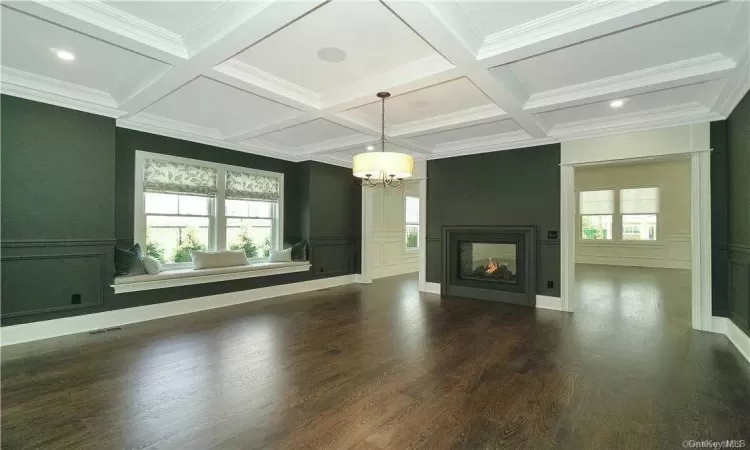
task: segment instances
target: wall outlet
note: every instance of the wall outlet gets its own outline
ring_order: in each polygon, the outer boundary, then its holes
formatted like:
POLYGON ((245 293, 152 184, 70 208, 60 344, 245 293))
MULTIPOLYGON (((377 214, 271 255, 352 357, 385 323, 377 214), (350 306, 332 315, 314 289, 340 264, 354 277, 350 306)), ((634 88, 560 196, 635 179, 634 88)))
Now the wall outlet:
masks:
POLYGON ((76 304, 81 304, 81 294, 77 293, 71 295, 71 304, 78 305, 76 304))
POLYGON ((547 283, 547 288, 550 289, 554 289, 554 281, 550 280, 547 283))

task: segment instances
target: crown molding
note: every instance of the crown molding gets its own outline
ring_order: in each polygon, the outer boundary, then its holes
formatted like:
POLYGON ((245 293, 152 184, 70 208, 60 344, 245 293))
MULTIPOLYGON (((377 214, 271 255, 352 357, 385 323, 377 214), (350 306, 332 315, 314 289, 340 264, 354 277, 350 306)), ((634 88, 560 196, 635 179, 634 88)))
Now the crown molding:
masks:
POLYGON ((425 159, 429 160, 471 155, 491 152, 518 149, 551 144, 560 142, 558 139, 550 137, 532 139, 527 133, 526 135, 527 139, 521 140, 513 140, 513 137, 508 137, 506 142, 501 142, 504 140, 496 135, 497 140, 494 144, 489 143, 489 138, 487 145, 481 147, 462 149, 448 150, 438 153, 436 152, 425 156, 425 159))
POLYGON ((437 155, 451 152, 472 151, 476 150, 480 151, 485 148, 496 148, 510 143, 532 139, 523 129, 510 132, 482 137, 466 139, 437 145, 433 150, 433 154, 437 155))
POLYGON ((718 52, 707 55, 609 77, 532 94, 522 108, 534 113, 576 105, 586 101, 619 93, 630 95, 666 88, 672 85, 683 84, 689 79, 691 84, 706 81, 724 76, 737 67, 735 61, 718 52))
POLYGON ((388 135, 395 137, 407 137, 417 135, 434 133, 460 127, 464 127, 498 120, 507 115, 501 108, 494 103, 466 109, 450 113, 409 122, 392 126, 388 128, 388 135))
POLYGON ((308 155, 320 153, 326 153, 333 152, 344 149, 348 147, 363 145, 371 142, 373 138, 371 136, 363 135, 357 132, 357 135, 347 136, 320 142, 318 143, 299 147, 298 152, 299 155, 308 155))
POLYGON ((315 155, 303 160, 308 161, 314 161, 323 163, 342 167, 351 168, 352 164, 351 158, 336 157, 329 155, 315 155))
POLYGON ((219 140, 223 139, 222 133, 218 129, 200 126, 176 120, 171 119, 156 115, 142 112, 126 119, 118 119, 117 126, 128 128, 125 124, 137 124, 141 126, 148 127, 155 129, 166 129, 188 135, 192 135, 200 137, 219 140))
POLYGON ((1 90, 3 94, 19 97, 31 100, 114 118, 124 115, 124 111, 118 110, 116 101, 108 93, 78 85, 8 67, 2 66, 1 70, 2 76, 1 90))
POLYGON ((484 59, 524 47, 568 33, 585 28, 645 9, 665 2, 667 0, 645 0, 636 2, 615 0, 601 0, 599 1, 587 1, 576 5, 485 37, 484 42, 477 54, 478 59, 484 59))
POLYGON ((250 144, 229 142, 216 137, 217 130, 210 128, 196 126, 149 114, 140 113, 136 116, 126 119, 118 119, 116 123, 117 127, 130 129, 207 145, 289 161, 298 162, 299 158, 282 152, 250 144), (208 134, 199 134, 203 132, 208 134))
POLYGON ((728 117, 750 88, 750 55, 750 46, 743 52, 743 56, 737 64, 737 68, 732 76, 726 82, 724 87, 717 97, 715 101, 712 109, 724 117, 728 117))
POLYGON ((124 12, 100 0, 83 0, 47 1, 33 0, 36 2, 56 11, 113 32, 183 59, 188 59, 188 53, 179 35, 137 17, 124 12))
POLYGON ((232 58, 217 66, 213 70, 232 77, 249 84, 256 86, 280 96, 285 97, 317 109, 321 108, 321 96, 314 92, 245 63, 235 58, 232 58))
POLYGON ((653 129, 707 122, 722 119, 721 115, 712 111, 704 105, 698 102, 692 102, 683 104, 649 110, 642 112, 631 113, 613 117, 590 119, 556 125, 551 128, 549 135, 562 140, 571 140, 653 129))

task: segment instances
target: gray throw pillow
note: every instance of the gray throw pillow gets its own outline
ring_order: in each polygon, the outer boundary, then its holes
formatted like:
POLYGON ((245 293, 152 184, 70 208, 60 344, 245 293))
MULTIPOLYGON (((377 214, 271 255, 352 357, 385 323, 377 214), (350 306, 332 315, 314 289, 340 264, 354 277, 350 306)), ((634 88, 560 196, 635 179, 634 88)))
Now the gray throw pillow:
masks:
POLYGON ((292 262, 291 256, 292 248, 283 250, 279 251, 271 251, 270 253, 269 262, 292 262))
POLYGON ((307 241, 303 240, 298 242, 291 247, 291 257, 292 261, 307 261, 307 241))
POLYGON ((114 254, 115 276, 123 276, 138 275, 146 273, 142 260, 142 253, 140 245, 137 243, 128 249, 115 248, 114 254))

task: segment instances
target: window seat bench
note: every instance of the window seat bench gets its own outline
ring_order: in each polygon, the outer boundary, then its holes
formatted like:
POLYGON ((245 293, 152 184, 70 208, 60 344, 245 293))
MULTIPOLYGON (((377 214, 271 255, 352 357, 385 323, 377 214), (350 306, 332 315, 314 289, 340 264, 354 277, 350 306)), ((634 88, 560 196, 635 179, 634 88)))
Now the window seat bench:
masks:
POLYGON ((115 277, 113 287, 116 294, 122 293, 206 283, 274 275, 308 271, 312 265, 307 261, 294 261, 292 262, 269 262, 253 263, 249 265, 195 270, 191 268, 187 269, 168 270, 153 275, 149 274, 115 277))

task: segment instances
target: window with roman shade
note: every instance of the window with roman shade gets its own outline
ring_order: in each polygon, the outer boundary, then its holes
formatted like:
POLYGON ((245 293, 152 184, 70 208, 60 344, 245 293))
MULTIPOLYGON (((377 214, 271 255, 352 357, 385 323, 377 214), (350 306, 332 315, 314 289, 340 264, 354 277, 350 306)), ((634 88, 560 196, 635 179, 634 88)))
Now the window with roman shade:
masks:
POLYGON ((644 188, 621 189, 619 193, 620 195, 620 215, 622 223, 622 240, 656 240, 657 236, 657 227, 659 208, 659 188, 655 187, 648 187, 644 188))
POLYGON ((180 267, 190 263, 192 250, 243 250, 250 259, 262 259, 281 244, 282 225, 280 221, 283 199, 283 174, 138 151, 136 157, 136 190, 135 213, 136 239, 144 248, 145 253, 161 261, 167 269, 180 267))
POLYGON ((581 221, 581 239, 588 240, 608 240, 612 239, 612 226, 615 204, 613 190, 598 190, 594 191, 581 191, 579 194, 579 213, 581 221))
POLYGON ((226 187, 225 191, 226 199, 226 238, 231 249, 243 249, 249 258, 263 258, 268 257, 272 248, 276 248, 281 244, 276 241, 278 223, 280 190, 280 181, 277 177, 254 173, 240 172, 229 170, 226 175, 226 187))

